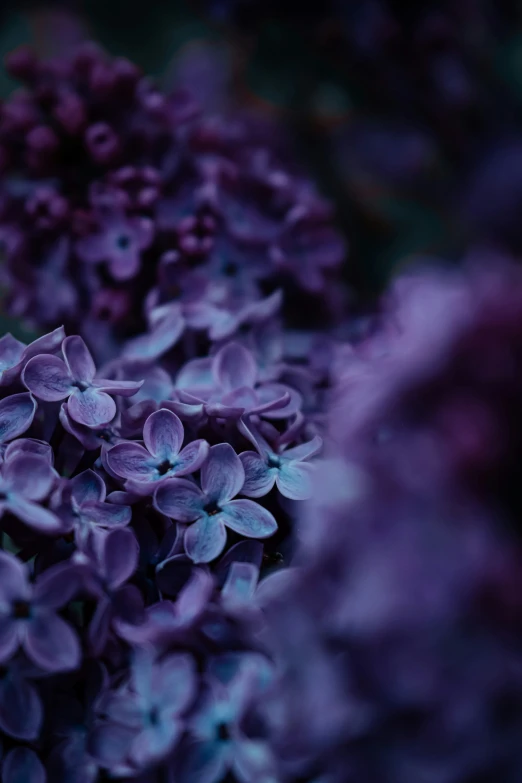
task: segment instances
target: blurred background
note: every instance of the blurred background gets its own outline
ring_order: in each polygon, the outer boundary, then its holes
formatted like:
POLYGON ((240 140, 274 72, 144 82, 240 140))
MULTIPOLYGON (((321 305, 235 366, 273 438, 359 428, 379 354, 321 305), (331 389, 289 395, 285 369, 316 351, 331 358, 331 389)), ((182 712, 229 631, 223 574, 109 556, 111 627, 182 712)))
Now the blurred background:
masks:
MULTIPOLYGON (((522 6, 513 0, 462 0, 458 1, 328 0, 303 4, 287 0, 160 0, 116 2, 112 0, 64 0, 53 2, 3 0, 0 11, 0 55, 28 42, 40 53, 52 56, 70 50, 80 39, 95 38, 113 54, 129 56, 167 88, 188 84, 210 113, 245 108, 284 126, 304 166, 335 205, 338 224, 350 244, 350 258, 345 275, 361 300, 372 299, 392 276, 420 256, 438 256, 452 261, 491 248, 515 256, 522 252, 522 6)), ((0 76, 0 95, 4 97, 15 87, 3 72, 0 76)))

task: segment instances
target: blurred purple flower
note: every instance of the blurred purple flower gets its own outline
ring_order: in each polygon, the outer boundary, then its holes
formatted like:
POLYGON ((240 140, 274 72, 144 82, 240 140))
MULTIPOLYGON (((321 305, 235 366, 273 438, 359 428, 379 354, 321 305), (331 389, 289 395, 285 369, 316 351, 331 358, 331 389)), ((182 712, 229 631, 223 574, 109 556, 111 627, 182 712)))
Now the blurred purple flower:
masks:
POLYGON ((127 506, 113 504, 106 502, 106 486, 102 478, 90 469, 74 476, 67 484, 66 491, 62 493, 61 503, 55 511, 63 522, 64 530, 74 530, 76 543, 79 548, 84 548, 90 541, 92 537, 113 529, 127 525, 131 519, 131 509, 127 506))
POLYGON ((180 738, 183 730, 182 714, 194 698, 196 687, 195 668, 191 657, 186 654, 173 654, 159 661, 154 661, 149 651, 136 651, 132 667, 130 680, 114 692, 109 693, 99 706, 105 720, 93 733, 91 740, 92 751, 102 765, 110 769, 124 764, 139 770, 159 761, 170 753, 180 738))
POLYGON ((29 582, 26 568, 14 556, 0 551, 0 624, 2 629, 0 645, 0 658, 2 662, 8 661, 21 645, 32 662, 45 671, 53 672, 78 668, 81 660, 81 649, 75 631, 55 612, 69 601, 76 590, 76 582, 71 577, 70 570, 59 567, 47 571, 38 578, 33 586, 29 582))
POLYGON ((47 779, 45 768, 36 753, 28 747, 16 747, 8 753, 3 761, 2 768, 2 780, 6 783, 46 783, 47 779))
POLYGON ((106 261, 113 279, 120 281, 129 280, 137 275, 140 268, 142 252, 150 246, 153 240, 154 234, 153 224, 151 220, 144 217, 125 217, 122 213, 115 212, 108 214, 104 213, 98 217, 100 228, 99 233, 89 235, 79 240, 76 245, 76 250, 81 260, 96 264, 106 261))

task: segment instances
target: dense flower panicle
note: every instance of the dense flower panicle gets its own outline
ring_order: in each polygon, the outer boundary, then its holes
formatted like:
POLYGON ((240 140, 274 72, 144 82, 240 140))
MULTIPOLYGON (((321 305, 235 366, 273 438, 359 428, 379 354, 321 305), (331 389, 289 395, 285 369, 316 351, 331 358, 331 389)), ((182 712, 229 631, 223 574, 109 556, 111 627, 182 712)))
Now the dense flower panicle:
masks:
POLYGON ((371 344, 344 354, 344 367, 331 406, 326 458, 321 465, 313 496, 299 519, 300 543, 293 568, 281 573, 285 583, 265 595, 264 607, 269 620, 268 645, 282 679, 263 709, 271 729, 272 745, 290 779, 323 780, 342 783, 370 780, 397 783, 518 780, 522 766, 518 737, 522 720, 519 484, 522 287, 520 268, 499 262, 496 267, 471 266, 458 272, 428 270, 398 281, 389 298, 382 329, 371 344))
MULTIPOLYGON (((0 732, 5 749, 1 778, 15 783, 52 780, 88 783, 109 779, 148 781, 188 775, 191 781, 221 780, 231 768, 246 783, 273 780, 279 765, 268 742, 242 721, 252 720, 258 695, 266 690, 273 674, 257 637, 263 624, 256 583, 291 550, 291 510, 287 499, 303 498, 322 439, 310 435, 319 398, 304 396, 277 351, 269 363, 241 342, 223 341, 209 359, 194 359, 177 369, 173 363, 123 358, 113 361, 99 374, 84 340, 59 328, 26 346, 8 335, 0 340, 4 355, 0 407, 0 732), (277 472, 253 491, 245 455, 256 456, 251 447, 259 449, 259 459, 281 459, 277 472)), ((320 376, 310 373, 310 382, 315 390, 320 376)))
MULTIPOLYGON (((3 271, 11 312, 24 316, 39 328, 61 324, 87 338, 97 358, 110 359, 118 355, 125 340, 141 334, 148 322, 151 329, 166 329, 152 309, 176 302, 176 326, 169 326, 170 346, 188 332, 193 342, 233 335, 250 318, 255 321, 255 304, 277 288, 309 290, 316 294, 316 308, 329 318, 340 285, 336 273, 345 255, 344 243, 333 228, 331 210, 293 166, 282 160, 275 144, 271 147, 242 119, 204 118, 188 94, 163 95, 133 64, 121 58, 112 60, 93 45, 84 45, 71 60, 40 62, 26 50, 7 58, 8 69, 25 84, 0 110, 0 238, 7 265, 3 271)), ((148 353, 142 337, 130 350, 148 353)))

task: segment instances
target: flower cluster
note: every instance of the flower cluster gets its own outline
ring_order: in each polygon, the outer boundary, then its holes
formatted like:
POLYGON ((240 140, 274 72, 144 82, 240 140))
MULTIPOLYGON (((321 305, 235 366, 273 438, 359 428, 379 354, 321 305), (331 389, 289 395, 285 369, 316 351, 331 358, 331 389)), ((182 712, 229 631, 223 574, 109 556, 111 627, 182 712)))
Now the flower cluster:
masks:
POLYGON ((520 481, 521 434, 519 404, 522 381, 522 274, 520 268, 497 261, 497 267, 472 266, 460 272, 430 270, 398 281, 387 302, 382 331, 370 342, 344 354, 343 369, 330 411, 329 446, 312 497, 300 517, 300 544, 294 565, 264 606, 270 620, 269 646, 281 674, 280 685, 264 706, 276 754, 291 779, 350 783, 362 780, 402 783, 430 780, 442 783, 501 779, 515 782, 522 767, 518 736, 522 718, 520 562, 520 481))
POLYGON ((227 343, 209 360, 192 360, 172 379, 157 366, 161 381, 100 378, 93 359, 81 336, 67 336, 61 327, 26 346, 8 334, 0 339, 0 510, 2 534, 0 552, 0 734, 4 746, 3 779, 6 783, 116 779, 163 780, 170 774, 187 781, 221 781, 231 768, 245 781, 270 780, 277 763, 268 744, 247 722, 255 701, 274 679, 269 662, 255 638, 262 626, 260 603, 254 596, 258 578, 279 563, 291 530, 290 502, 309 496, 314 455, 322 448, 319 435, 307 439, 302 394, 259 369, 252 353, 242 343, 227 343), (158 398, 148 397, 147 386, 158 398))
POLYGON ((331 210, 313 188, 249 120, 203 117, 188 94, 164 95, 126 59, 110 59, 93 45, 84 45, 71 60, 40 62, 26 49, 13 53, 6 62, 10 73, 25 83, 0 109, 0 242, 5 260, 4 278, 10 311, 45 329, 65 324, 68 332, 84 335, 97 359, 107 360, 119 355, 124 340, 148 330, 168 329, 170 346, 184 337, 203 351, 210 341, 232 337, 242 326, 256 323, 267 306, 264 297, 282 287, 288 293, 287 317, 298 318, 307 296, 319 318, 334 318, 339 299, 338 268, 346 253, 343 242, 333 226, 331 210), (293 306, 295 291, 306 297, 293 306))

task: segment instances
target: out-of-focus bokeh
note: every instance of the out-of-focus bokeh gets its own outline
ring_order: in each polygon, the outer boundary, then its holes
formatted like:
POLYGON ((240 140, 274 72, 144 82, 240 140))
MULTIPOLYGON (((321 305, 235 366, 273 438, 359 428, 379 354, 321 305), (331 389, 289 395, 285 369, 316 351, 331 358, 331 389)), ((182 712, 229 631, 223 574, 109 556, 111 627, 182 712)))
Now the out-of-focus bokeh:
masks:
MULTIPOLYGON (((1 4, 0 49, 2 55, 20 43, 32 43, 39 52, 52 55, 70 49, 79 40, 93 37, 114 53, 128 56, 166 85, 187 80, 209 110, 242 105, 287 125, 299 154, 326 195, 335 201, 339 225, 350 241, 351 253, 347 277, 362 299, 379 291, 390 276, 420 255, 441 255, 449 259, 461 257, 471 244, 493 244, 516 253, 522 249, 522 233, 517 226, 522 197, 522 14, 520 3, 482 1, 408 3, 391 0, 331 0, 321 3, 269 2, 257 0, 222 0, 126 2, 124 15, 118 3, 95 0, 64 0, 56 3, 14 0, 1 4)), ((5 96, 13 86, 2 74, 0 89, 5 96)))

